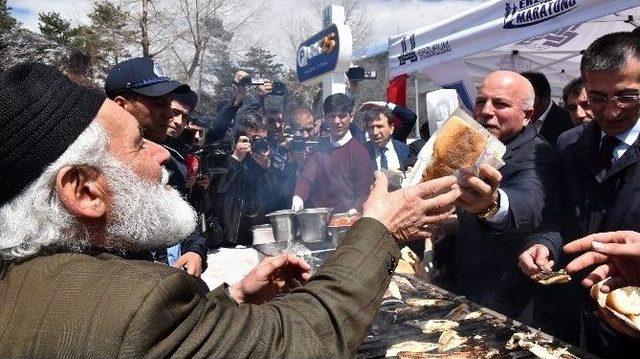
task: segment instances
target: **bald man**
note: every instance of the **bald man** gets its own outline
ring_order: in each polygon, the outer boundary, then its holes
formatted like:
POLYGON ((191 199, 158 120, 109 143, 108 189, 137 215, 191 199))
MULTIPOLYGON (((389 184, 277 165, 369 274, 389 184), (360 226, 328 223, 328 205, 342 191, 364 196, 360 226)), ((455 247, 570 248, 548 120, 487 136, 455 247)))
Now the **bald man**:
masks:
POLYGON ((525 313, 525 309, 531 301, 534 284, 519 271, 517 264, 518 255, 527 243, 548 243, 543 228, 551 225, 546 218, 553 218, 551 211, 558 206, 550 202, 556 198, 557 180, 554 168, 555 153, 552 147, 538 135, 533 126, 527 126, 533 115, 534 90, 527 79, 514 72, 499 71, 491 74, 484 79, 478 93, 473 111, 474 119, 505 144, 507 149, 503 159, 507 164, 498 171, 490 166, 482 165, 478 175, 466 175, 458 180, 462 193, 457 203, 459 223, 456 257, 458 291, 472 300, 528 323, 532 322, 531 313, 525 313))

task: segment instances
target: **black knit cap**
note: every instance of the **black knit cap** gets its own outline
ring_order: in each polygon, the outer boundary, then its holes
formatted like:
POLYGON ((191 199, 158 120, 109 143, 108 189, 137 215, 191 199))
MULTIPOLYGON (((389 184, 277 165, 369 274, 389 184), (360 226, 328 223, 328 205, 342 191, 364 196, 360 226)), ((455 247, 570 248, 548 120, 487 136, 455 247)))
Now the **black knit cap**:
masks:
POLYGON ((55 67, 38 63, 21 63, 0 74, 0 205, 7 203, 41 175, 45 168, 59 158, 93 120, 105 99, 105 95, 72 82, 55 67))

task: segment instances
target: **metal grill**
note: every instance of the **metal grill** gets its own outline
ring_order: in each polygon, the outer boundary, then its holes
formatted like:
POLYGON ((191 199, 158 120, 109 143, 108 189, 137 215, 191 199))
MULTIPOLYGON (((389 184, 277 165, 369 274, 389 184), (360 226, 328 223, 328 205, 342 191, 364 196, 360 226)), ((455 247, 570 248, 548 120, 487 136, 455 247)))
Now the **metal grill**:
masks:
MULTIPOLYGON (((468 338, 467 342, 462 346, 447 353, 431 352, 434 358, 446 353, 453 357, 462 357, 453 355, 464 353, 470 358, 483 358, 492 350, 499 350, 499 354, 491 358, 538 358, 527 349, 507 350, 504 346, 515 332, 537 332, 536 330, 489 309, 482 307, 442 289, 412 276, 400 276, 408 280, 414 288, 406 285, 399 285, 403 300, 410 298, 439 299, 449 301, 450 305, 439 307, 427 307, 411 306, 401 301, 390 301, 384 302, 376 318, 369 334, 357 352, 356 358, 384 358, 388 348, 395 344, 407 341, 421 341, 433 343, 437 343, 441 332, 426 334, 419 328, 405 322, 412 320, 448 319, 455 320, 459 323, 459 327, 455 329, 459 334, 468 338), (478 310, 482 314, 478 319, 458 320, 465 315, 478 310)), ((584 352, 545 333, 538 332, 536 337, 542 339, 546 342, 551 342, 548 346, 552 348, 567 348, 572 355, 581 358, 596 358, 594 356, 584 352)), ((426 354, 424 358, 430 357, 426 354)))

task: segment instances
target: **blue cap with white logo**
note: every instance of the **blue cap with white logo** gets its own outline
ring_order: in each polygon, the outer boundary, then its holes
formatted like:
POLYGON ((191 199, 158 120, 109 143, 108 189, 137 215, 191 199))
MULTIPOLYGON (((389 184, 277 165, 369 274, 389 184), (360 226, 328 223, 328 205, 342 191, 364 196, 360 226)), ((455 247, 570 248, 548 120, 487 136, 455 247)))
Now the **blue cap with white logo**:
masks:
POLYGON ((141 57, 124 61, 114 66, 108 73, 105 83, 105 91, 108 97, 112 99, 119 93, 126 92, 134 92, 146 96, 153 97, 162 96, 175 91, 188 91, 188 86, 179 82, 171 80, 169 77, 165 76, 159 65, 155 63, 152 59, 141 57))

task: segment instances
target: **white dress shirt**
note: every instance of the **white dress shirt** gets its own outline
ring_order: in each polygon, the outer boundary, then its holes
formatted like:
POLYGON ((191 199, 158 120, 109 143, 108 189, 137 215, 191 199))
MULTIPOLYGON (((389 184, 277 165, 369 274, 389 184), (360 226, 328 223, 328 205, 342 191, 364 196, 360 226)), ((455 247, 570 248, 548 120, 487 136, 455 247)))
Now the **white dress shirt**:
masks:
POLYGON ((534 122, 534 127, 536 128, 536 132, 539 133, 542 126, 551 109, 554 104, 553 100, 552 102, 551 100, 549 105, 543 114, 541 114, 539 118, 534 122))
MULTIPOLYGON (((398 155, 396 152, 391 139, 390 138, 385 147, 386 147, 385 155, 387 159, 387 168, 391 170, 400 170, 401 167, 398 155)), ((379 149, 374 145, 374 152, 376 163, 377 168, 381 170, 381 153, 379 149)))
POLYGON ((345 145, 348 141, 352 139, 352 136, 350 130, 347 130, 347 131, 343 137, 338 140, 334 142, 332 138, 331 140, 331 144, 332 142, 333 147, 341 147, 345 145))
MULTIPOLYGON (((635 143, 637 139, 640 134, 640 120, 639 118, 634 126, 625 132, 615 136, 621 141, 618 146, 615 147, 613 153, 614 159, 615 161, 619 160, 630 147, 635 143)), ((601 140, 606 134, 601 130, 601 140)))

